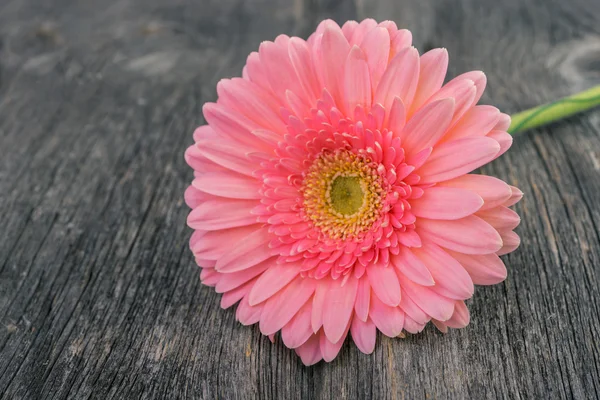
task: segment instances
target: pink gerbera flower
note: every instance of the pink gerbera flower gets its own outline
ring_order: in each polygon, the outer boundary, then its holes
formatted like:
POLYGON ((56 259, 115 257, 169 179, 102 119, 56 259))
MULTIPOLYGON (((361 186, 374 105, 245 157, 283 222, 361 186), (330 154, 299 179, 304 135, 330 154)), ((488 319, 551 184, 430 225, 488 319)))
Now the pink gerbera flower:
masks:
POLYGON ((470 317, 464 301, 473 295, 474 284, 487 285, 504 281, 507 272, 499 256, 515 250, 520 240, 513 230, 521 220, 509 207, 522 198, 522 192, 498 179, 468 173, 498 157, 511 146, 510 118, 492 106, 476 105, 487 83, 484 73, 476 71, 458 76, 442 87, 448 62, 446 49, 434 49, 421 56, 411 44, 411 33, 388 21, 379 24, 369 19, 360 23, 349 21, 341 28, 332 21, 323 21, 308 40, 281 35, 273 42, 264 42, 249 56, 242 77, 219 81, 217 103, 207 103, 203 109, 208 125, 199 127, 194 134, 195 144, 186 151, 186 159, 196 175, 184 198, 192 209, 187 222, 195 230, 189 242, 201 271, 201 281, 223 294, 221 304, 224 309, 238 303, 236 316, 243 325, 258 323, 263 334, 271 337, 280 331, 284 345, 297 351, 305 365, 335 359, 349 331, 359 350, 369 354, 374 349, 377 329, 392 338, 406 331, 416 334, 431 320, 441 331, 467 326, 470 317))

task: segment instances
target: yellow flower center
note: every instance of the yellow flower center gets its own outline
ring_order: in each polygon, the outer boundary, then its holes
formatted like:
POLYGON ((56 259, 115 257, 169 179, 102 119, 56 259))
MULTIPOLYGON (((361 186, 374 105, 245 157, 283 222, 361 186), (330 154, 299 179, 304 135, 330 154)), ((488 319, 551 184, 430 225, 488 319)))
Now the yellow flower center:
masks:
POLYGON ((379 217, 385 195, 381 182, 381 178, 377 172, 376 167, 370 159, 345 150, 339 150, 335 152, 324 152, 313 162, 304 179, 302 190, 304 198, 303 202, 305 215, 327 236, 334 239, 343 239, 352 238, 368 230, 379 217))

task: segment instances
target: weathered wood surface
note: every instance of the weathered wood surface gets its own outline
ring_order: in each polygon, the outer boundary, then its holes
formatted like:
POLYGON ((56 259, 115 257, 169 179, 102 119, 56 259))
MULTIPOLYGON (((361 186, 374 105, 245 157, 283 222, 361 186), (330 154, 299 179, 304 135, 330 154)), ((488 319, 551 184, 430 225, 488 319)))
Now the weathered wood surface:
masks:
POLYGON ((489 87, 483 100, 511 113, 600 82, 600 7, 597 0, 503 0, 325 1, 139 0, 75 1, 3 0, 0 4, 0 361, 0 399, 262 398, 269 399, 318 398, 507 398, 511 399, 596 398, 600 397, 600 110, 518 136, 512 151, 483 170, 519 186, 526 196, 516 208, 522 217, 520 250, 506 257, 510 275, 504 284, 478 289, 470 304, 472 325, 442 336, 432 328, 403 340, 379 337, 375 352, 368 357, 346 343, 336 361, 305 368, 293 352, 261 336, 256 328, 236 324, 233 311, 219 309, 219 296, 199 283, 197 268, 186 245, 191 232, 185 225, 187 210, 181 197, 192 176, 182 157, 194 127, 202 123, 201 104, 216 99, 215 84, 221 78, 239 74, 246 55, 262 41, 283 33, 306 37, 321 19, 391 19, 413 31, 417 48, 448 47, 451 57, 450 75, 471 69, 487 71, 489 87))

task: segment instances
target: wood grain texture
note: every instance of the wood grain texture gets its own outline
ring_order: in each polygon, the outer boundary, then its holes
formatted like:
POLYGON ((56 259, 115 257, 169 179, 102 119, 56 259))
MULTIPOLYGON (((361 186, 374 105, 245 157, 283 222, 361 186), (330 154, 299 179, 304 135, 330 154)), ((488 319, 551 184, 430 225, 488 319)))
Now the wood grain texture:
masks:
POLYGON ((389 399, 503 398, 510 399, 599 398, 600 390, 600 110, 518 136, 512 150, 484 170, 522 188, 526 196, 520 204, 522 248, 506 257, 510 275, 504 284, 478 289, 469 304, 473 320, 467 328, 442 335, 431 328, 402 340, 379 337, 375 352, 368 357, 346 343, 335 361, 306 368, 292 351, 261 336, 257 328, 238 325, 231 310, 220 310, 218 294, 200 285, 197 268, 186 245, 189 238, 183 192, 193 175, 182 159, 194 127, 202 123, 201 104, 216 99, 215 86, 219 78, 239 75, 247 54, 261 42, 282 33, 306 37, 321 19, 391 19, 412 30, 417 48, 448 47, 451 56, 450 75, 477 68, 487 72, 489 85, 483 100, 511 113, 600 83, 600 8, 597 0, 413 0, 409 1, 231 0, 53 0, 7 0, 0 2, 0 258, 0 399, 113 399, 162 398, 230 399, 361 398, 389 399))

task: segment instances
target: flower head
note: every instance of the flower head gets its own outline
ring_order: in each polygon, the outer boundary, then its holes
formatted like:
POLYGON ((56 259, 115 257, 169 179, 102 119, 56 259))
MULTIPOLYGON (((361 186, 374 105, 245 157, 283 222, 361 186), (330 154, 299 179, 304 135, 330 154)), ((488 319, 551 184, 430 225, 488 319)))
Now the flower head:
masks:
POLYGON ((487 81, 483 72, 465 73, 443 85, 449 58, 445 49, 434 49, 420 56, 411 43, 411 34, 388 21, 378 24, 371 19, 358 23, 351 20, 341 28, 332 21, 324 21, 307 41, 282 35, 273 42, 263 42, 258 51, 249 56, 241 78, 223 80, 217 85, 218 102, 205 104, 203 111, 208 123, 194 132, 195 144, 186 151, 186 159, 196 175, 184 198, 192 210, 187 221, 194 230, 190 243, 204 282, 223 295, 221 304, 225 309, 239 302, 236 315, 243 325, 258 323, 263 334, 271 336, 280 331, 284 345, 296 350, 306 365, 335 358, 349 331, 359 349, 368 354, 374 350, 377 329, 387 336, 396 337, 404 330, 416 334, 431 320, 441 331, 467 326, 470 317, 464 301, 473 295, 473 284, 488 285, 504 281, 507 272, 499 256, 514 250, 520 242, 513 230, 520 221, 516 213, 508 208, 522 197, 522 192, 498 179, 468 173, 502 155, 513 142, 507 131, 511 118, 490 106, 477 106, 487 81))

